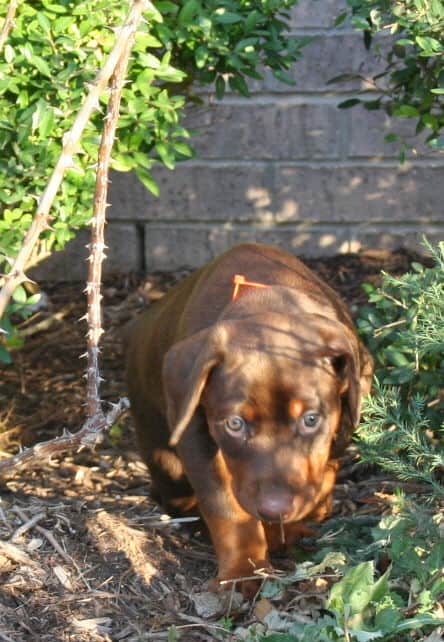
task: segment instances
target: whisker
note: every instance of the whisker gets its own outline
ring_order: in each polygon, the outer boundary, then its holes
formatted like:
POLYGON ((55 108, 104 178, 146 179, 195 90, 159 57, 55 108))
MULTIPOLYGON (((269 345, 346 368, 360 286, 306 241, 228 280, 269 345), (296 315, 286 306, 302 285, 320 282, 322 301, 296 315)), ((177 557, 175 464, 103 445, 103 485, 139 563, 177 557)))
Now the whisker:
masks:
POLYGON ((282 519, 282 515, 280 515, 280 529, 281 543, 284 544, 285 544, 286 540, 285 537, 285 533, 284 524, 282 519))

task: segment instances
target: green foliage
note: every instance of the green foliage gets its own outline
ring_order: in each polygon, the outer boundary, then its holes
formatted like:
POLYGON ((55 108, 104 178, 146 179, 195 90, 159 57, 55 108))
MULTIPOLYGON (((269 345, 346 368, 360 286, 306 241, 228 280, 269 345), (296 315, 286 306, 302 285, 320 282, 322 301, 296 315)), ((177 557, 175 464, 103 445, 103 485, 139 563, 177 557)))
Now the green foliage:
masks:
MULTIPOLYGON (((113 168, 120 171, 134 170, 148 189, 157 195, 159 189, 151 174, 152 165, 158 161, 172 169, 177 161, 191 157, 194 153, 186 141, 190 134, 179 123, 193 83, 214 84, 219 97, 224 94, 226 80, 232 91, 248 94, 246 78, 259 78, 258 65, 270 68, 277 77, 286 80, 285 72, 298 57, 306 39, 298 39, 286 34, 287 12, 298 0, 165 0, 156 3, 156 8, 148 11, 137 35, 128 73, 128 82, 123 92, 120 118, 113 155, 113 168)), ((131 3, 113 0, 21 0, 13 27, 0 58, 0 272, 7 272, 20 247, 36 207, 36 200, 41 194, 61 152, 63 136, 71 126, 87 91, 87 87, 103 64, 115 41, 114 29, 122 24, 131 3)), ((106 95, 101 97, 100 110, 86 128, 75 158, 75 167, 68 171, 52 210, 54 218, 51 228, 45 231, 32 261, 37 261, 55 249, 60 249, 90 220, 97 154, 106 95)), ((0 13, 0 28, 7 9, 7 3, 3 3, 0 13)))
MULTIPOLYGON (((328 549, 319 550, 318 557, 322 560, 337 558, 338 553, 332 553, 331 549, 342 550, 345 557, 360 558, 360 562, 345 566, 323 564, 342 572, 342 577, 331 588, 325 604, 325 614, 316 620, 302 624, 295 622, 289 624, 288 631, 271 633, 263 637, 251 636, 251 640, 263 642, 365 642, 373 640, 405 642, 412 639, 409 632, 414 630, 421 640, 432 629, 444 624, 439 604, 444 594, 444 584, 442 573, 444 558, 444 541, 440 533, 440 519, 427 511, 411 505, 401 497, 399 502, 394 505, 392 514, 382 518, 378 524, 369 531, 368 524, 361 524, 360 533, 356 532, 353 541, 345 539, 341 519, 329 521, 323 528, 329 530, 328 549), (376 570, 380 559, 389 565, 383 574, 376 570)), ((320 566, 314 562, 306 568, 320 566)))
POLYGON ((376 463, 402 479, 416 480, 430 484, 433 494, 443 495, 443 487, 441 483, 444 466, 444 406, 443 393, 444 371, 444 243, 440 243, 436 249, 429 247, 436 263, 432 269, 413 263, 412 271, 400 277, 385 275, 380 289, 367 286, 370 304, 359 311, 358 326, 376 360, 376 384, 373 394, 366 402, 363 422, 357 432, 361 454, 365 461, 376 463))
POLYGON ((4 344, 0 340, 0 363, 11 363, 11 357, 10 350, 19 348, 23 345, 23 341, 11 321, 11 317, 17 316, 21 319, 25 319, 31 315, 32 311, 32 306, 38 303, 40 297, 39 293, 33 294, 29 294, 21 284, 13 293, 11 302, 7 308, 7 313, 0 321, 0 338, 3 337, 4 344))
MULTIPOLYGON (((139 29, 128 75, 129 81, 124 91, 117 138, 113 158, 113 168, 122 171, 134 170, 151 191, 158 194, 158 188, 150 173, 154 161, 159 160, 171 169, 178 160, 192 156, 192 150, 184 140, 190 135, 180 124, 180 117, 186 102, 188 87, 192 82, 215 83, 219 95, 224 93, 224 73, 232 90, 247 94, 245 76, 259 77, 257 65, 266 65, 280 76, 298 57, 303 42, 285 34, 286 12, 297 0, 186 0, 181 2, 157 2, 157 12, 146 11, 147 22, 139 29)), ((87 83, 93 79, 114 43, 113 29, 123 22, 129 3, 115 0, 59 0, 32 0, 19 3, 18 13, 0 64, 0 264, 6 265, 5 259, 16 255, 35 210, 35 197, 41 193, 60 153, 63 135, 71 125, 85 94, 87 83)), ((61 248, 90 217, 95 165, 102 113, 97 115, 86 131, 79 147, 75 168, 68 172, 53 211, 56 221, 44 236, 45 252, 61 248)))
MULTIPOLYGON (((444 3, 440 0, 347 0, 350 9, 339 15, 335 23, 340 24, 351 14, 352 26, 363 31, 365 44, 370 47, 373 34, 381 31, 392 35, 391 45, 386 52, 383 44, 380 53, 386 58, 386 69, 374 79, 378 87, 383 79, 384 85, 378 98, 362 102, 368 109, 383 108, 391 115, 404 118, 417 118, 416 134, 426 130, 428 143, 435 148, 444 148, 444 137, 442 133, 444 126, 444 3)), ((397 139, 396 135, 390 134, 388 140, 392 141, 397 139)), ((353 106, 344 102, 343 107, 353 106)))
POLYGON ((156 5, 164 15, 164 22, 156 27, 157 38, 172 48, 174 62, 181 69, 191 71, 192 78, 202 84, 215 83, 216 93, 220 99, 224 94, 227 80, 231 90, 249 96, 246 78, 262 79, 258 67, 269 67, 278 79, 288 82, 290 78, 285 73, 299 56, 301 47, 308 42, 307 38, 290 37, 287 32, 287 12, 298 0, 188 0, 179 3, 160 2, 156 5))
MULTIPOLYGON (((81 2, 38 0, 31 2, 21 2, 0 66, 0 262, 3 266, 17 253, 36 207, 35 199, 42 191, 60 153, 63 135, 70 128, 84 97, 87 85, 94 77, 114 43, 114 32, 108 27, 116 27, 123 21, 127 8, 124 3, 114 1, 98 2, 87 0, 81 2)), ((145 24, 137 38, 131 68, 132 86, 124 91, 121 121, 114 156, 114 168, 129 169, 136 166, 142 176, 150 169, 156 148, 167 138, 172 147, 184 133, 178 125, 179 111, 185 102, 183 98, 170 98, 165 89, 153 84, 153 80, 181 81, 185 75, 170 65, 171 52, 160 51, 157 56, 147 53, 148 47, 158 43, 148 32, 145 24)), ((74 235, 74 231, 87 223, 90 218, 94 183, 94 170, 101 125, 99 112, 86 130, 78 150, 75 168, 68 172, 54 207, 55 220, 51 229, 45 232, 40 249, 47 253, 53 248, 61 248, 74 235)), ((161 21, 160 14, 147 12, 147 20, 161 21)))

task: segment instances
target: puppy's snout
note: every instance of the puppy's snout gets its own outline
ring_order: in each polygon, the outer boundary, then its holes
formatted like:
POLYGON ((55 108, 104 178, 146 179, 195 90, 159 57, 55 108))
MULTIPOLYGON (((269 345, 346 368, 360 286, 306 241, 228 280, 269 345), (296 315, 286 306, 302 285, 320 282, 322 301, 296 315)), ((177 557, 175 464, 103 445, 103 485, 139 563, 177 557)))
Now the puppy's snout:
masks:
POLYGON ((260 492, 257 503, 257 511, 259 516, 262 520, 271 522, 285 520, 292 514, 294 497, 292 493, 285 489, 273 488, 260 492))

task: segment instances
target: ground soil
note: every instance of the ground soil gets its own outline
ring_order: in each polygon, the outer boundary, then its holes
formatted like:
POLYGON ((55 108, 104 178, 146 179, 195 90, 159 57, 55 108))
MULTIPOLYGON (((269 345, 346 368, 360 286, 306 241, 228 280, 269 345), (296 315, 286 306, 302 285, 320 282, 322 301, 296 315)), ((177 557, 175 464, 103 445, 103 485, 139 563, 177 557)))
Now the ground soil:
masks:
MULTIPOLYGON (((9 471, 0 482, 0 642, 114 641, 242 639, 242 628, 256 622, 266 631, 264 613, 273 610, 292 614, 297 619, 315 616, 330 581, 296 582, 274 599, 240 604, 232 596, 210 617, 201 604, 206 601, 205 582, 215 575, 216 566, 212 548, 199 531, 182 524, 169 524, 161 516, 161 510, 149 497, 150 478, 135 449, 131 420, 127 415, 94 452, 71 453, 22 471, 9 471), (221 630, 221 616, 231 616, 236 633, 229 635, 221 630)), ((85 323, 80 321, 85 309, 82 283, 44 283, 47 305, 21 326, 26 336, 24 348, 14 353, 14 363, 2 369, 0 396, 0 457, 60 434, 65 427, 75 432, 85 419, 84 360, 78 357, 85 351, 85 323)), ((104 379, 102 396, 106 403, 115 401, 125 393, 121 333, 123 325, 184 274, 119 275, 105 282, 103 308, 105 333, 102 343, 101 366, 104 379)), ((417 257, 405 252, 377 252, 308 261, 309 265, 342 294, 354 311, 366 301, 360 285, 364 282, 379 283, 381 269, 391 273, 403 273, 417 257)), ((394 487, 391 481, 355 466, 353 451, 347 455, 336 493, 334 513, 345 515, 382 513, 394 487)), ((276 561, 276 566, 292 570, 295 563, 290 554, 276 561)))

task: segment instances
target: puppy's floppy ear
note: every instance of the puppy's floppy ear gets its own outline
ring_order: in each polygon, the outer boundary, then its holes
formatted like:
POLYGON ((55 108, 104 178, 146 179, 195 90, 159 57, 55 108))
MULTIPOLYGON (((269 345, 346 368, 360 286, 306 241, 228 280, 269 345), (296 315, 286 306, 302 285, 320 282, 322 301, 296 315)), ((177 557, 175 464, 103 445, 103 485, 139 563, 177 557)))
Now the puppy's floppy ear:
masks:
POLYGON ((340 390, 342 405, 341 422, 333 446, 333 456, 338 456, 342 454, 359 422, 362 396, 368 392, 367 386, 362 386, 363 366, 362 359, 363 349, 357 337, 350 328, 340 322, 323 319, 320 330, 325 342, 325 352, 323 356, 327 357, 332 365, 340 382, 340 390))
POLYGON ((218 324, 215 328, 208 330, 203 330, 173 345, 164 357, 163 368, 163 383, 167 406, 167 417, 171 432, 170 443, 173 446, 177 444, 189 423, 197 407, 209 376, 212 369, 222 362, 227 333, 222 324, 218 324))
POLYGON ((342 410, 341 423, 333 445, 332 453, 333 457, 341 456, 349 443, 352 435, 359 423, 360 417, 362 398, 370 392, 373 374, 373 358, 363 344, 354 336, 354 345, 353 356, 346 360, 344 373, 349 382, 348 387, 342 397, 342 410))

